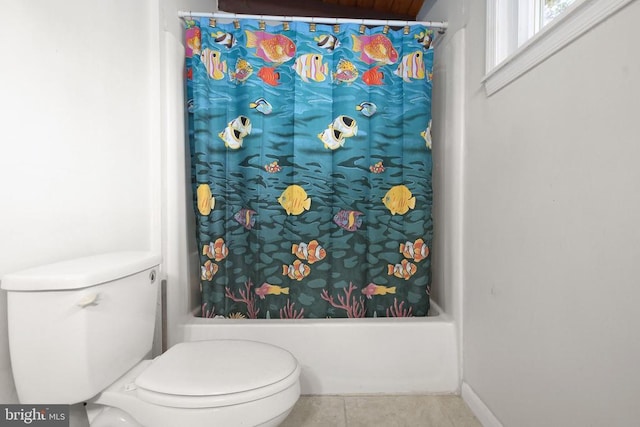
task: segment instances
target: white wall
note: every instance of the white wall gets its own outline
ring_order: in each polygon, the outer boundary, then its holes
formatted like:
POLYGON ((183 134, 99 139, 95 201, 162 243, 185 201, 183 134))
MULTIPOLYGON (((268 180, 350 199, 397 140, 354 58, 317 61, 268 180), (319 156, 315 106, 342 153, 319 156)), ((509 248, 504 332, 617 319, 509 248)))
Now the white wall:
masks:
POLYGON ((460 29, 465 27, 468 21, 468 8, 467 4, 468 0, 424 0, 422 7, 417 16, 418 20, 435 21, 446 21, 448 24, 448 30, 446 36, 448 39, 460 29))
MULTIPOLYGON (((640 245, 640 168, 636 167, 640 152, 635 124, 640 110, 640 57, 637 53, 634 28, 640 17, 640 2, 635 2, 493 96, 487 98, 480 82, 484 74, 485 1, 469 0, 464 5, 468 20, 450 17, 465 26, 467 46, 466 64, 466 137, 463 152, 465 168, 464 203, 464 380, 504 426, 634 426, 640 418, 640 370, 636 369, 640 353, 637 310, 640 245)), ((461 13, 439 1, 431 10, 461 13)))
MULTIPOLYGON (((102 0, 88 3, 83 1, 18 0, 4 2, 0 19, 0 50, 2 69, 0 80, 0 252, 0 277, 5 273, 62 259, 121 249, 149 249, 157 245, 152 228, 157 228, 157 165, 152 154, 159 128, 159 109, 152 101, 158 85, 157 52, 157 6, 155 1, 102 0)), ((0 402, 16 402, 16 397, 10 373, 7 336, 5 293, 0 293, 0 402)))
POLYGON ((162 232, 163 274, 167 282, 166 345, 170 346, 183 340, 182 324, 190 317, 189 313, 199 302, 199 259, 195 242, 195 220, 191 203, 191 179, 188 164, 189 153, 185 130, 184 89, 184 62, 183 23, 177 16, 177 11, 210 12, 217 11, 217 0, 161 0, 161 62, 162 76, 160 96, 163 108, 162 141, 163 188, 162 203, 162 232))
MULTIPOLYGON (((433 215, 434 220, 433 275, 431 298, 448 315, 454 320, 456 333, 457 349, 462 347, 462 318, 463 256, 463 208, 464 172, 461 154, 464 141, 465 103, 465 43, 464 30, 448 32, 446 36, 438 33, 435 45, 432 109, 433 163, 433 186, 434 190, 433 215)), ((459 351, 458 367, 461 371, 461 355, 459 351)), ((419 15, 419 19, 423 19, 424 15, 419 15)))

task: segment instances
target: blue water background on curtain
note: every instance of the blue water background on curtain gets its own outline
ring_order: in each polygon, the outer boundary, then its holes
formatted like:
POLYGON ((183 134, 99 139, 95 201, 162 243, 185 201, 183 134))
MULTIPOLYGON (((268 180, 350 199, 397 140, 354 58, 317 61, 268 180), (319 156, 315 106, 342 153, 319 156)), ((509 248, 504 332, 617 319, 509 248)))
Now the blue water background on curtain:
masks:
POLYGON ((333 25, 316 24, 313 32, 307 22, 261 28, 259 21, 241 20, 238 26, 203 19, 188 21, 186 67, 190 150, 198 248, 201 259, 202 316, 240 318, 285 318, 426 316, 429 308, 432 234, 431 79, 433 52, 430 42, 434 32, 422 26, 392 29, 385 35, 382 27, 361 29, 360 25, 341 24, 337 33, 333 25), (376 35, 387 37, 397 54, 389 50, 376 35), (286 45, 287 38, 295 44, 295 54, 286 45))

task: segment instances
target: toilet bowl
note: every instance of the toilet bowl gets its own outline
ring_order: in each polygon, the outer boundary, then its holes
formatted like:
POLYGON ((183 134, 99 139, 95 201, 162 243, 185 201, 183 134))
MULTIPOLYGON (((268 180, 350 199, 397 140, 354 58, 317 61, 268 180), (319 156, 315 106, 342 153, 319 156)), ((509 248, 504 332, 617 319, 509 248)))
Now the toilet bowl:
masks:
POLYGON ((300 391, 299 381, 300 367, 290 353, 278 347, 258 342, 237 340, 213 340, 178 344, 156 359, 142 361, 89 403, 88 407, 89 419, 92 427, 99 427, 119 425, 124 427, 143 426, 163 427, 188 426, 277 426, 284 420, 299 397, 300 391), (126 414, 130 415, 133 419, 125 424, 126 414))
POLYGON ((214 340, 179 343, 153 360, 142 360, 150 351, 154 332, 159 257, 139 252, 124 252, 88 257, 39 267, 3 276, 1 285, 8 293, 9 346, 16 389, 21 403, 42 404, 74 404, 87 401, 87 414, 92 427, 134 427, 277 426, 285 419, 300 395, 300 367, 294 356, 286 350, 269 344, 243 340, 214 340), (33 351, 34 342, 47 351, 33 351))

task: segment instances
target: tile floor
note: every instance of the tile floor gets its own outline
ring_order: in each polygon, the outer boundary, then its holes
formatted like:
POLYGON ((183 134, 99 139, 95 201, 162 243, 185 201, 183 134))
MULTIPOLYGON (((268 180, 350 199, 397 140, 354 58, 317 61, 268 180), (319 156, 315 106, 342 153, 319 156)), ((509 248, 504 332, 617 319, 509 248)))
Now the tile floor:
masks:
POLYGON ((280 427, 436 427, 482 427, 470 410, 459 396, 451 395, 386 395, 384 396, 301 396, 291 413, 280 427))

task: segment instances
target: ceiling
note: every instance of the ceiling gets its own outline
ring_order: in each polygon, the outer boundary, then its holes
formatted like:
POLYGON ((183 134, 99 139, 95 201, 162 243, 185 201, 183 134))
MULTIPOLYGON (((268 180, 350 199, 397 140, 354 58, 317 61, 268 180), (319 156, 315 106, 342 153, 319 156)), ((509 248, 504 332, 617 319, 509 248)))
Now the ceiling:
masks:
POLYGON ((415 20, 425 0, 218 0, 218 7, 220 11, 242 14, 288 16, 331 17, 362 19, 415 20))

